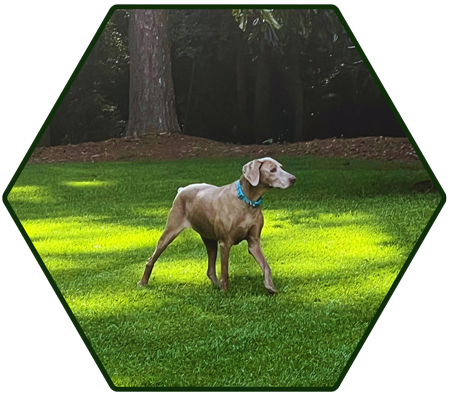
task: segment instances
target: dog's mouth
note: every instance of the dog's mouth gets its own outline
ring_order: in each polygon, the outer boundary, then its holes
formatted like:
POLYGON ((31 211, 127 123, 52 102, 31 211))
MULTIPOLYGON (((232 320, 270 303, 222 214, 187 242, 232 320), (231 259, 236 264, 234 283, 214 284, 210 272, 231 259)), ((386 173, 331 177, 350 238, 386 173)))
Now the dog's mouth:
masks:
POLYGON ((289 178, 287 182, 288 183, 286 183, 279 187, 282 189, 286 189, 289 188, 294 184, 296 180, 295 177, 293 179, 289 178))
POLYGON ((296 181, 296 177, 292 175, 290 175, 272 185, 270 185, 270 187, 282 189, 286 189, 292 186, 296 181))

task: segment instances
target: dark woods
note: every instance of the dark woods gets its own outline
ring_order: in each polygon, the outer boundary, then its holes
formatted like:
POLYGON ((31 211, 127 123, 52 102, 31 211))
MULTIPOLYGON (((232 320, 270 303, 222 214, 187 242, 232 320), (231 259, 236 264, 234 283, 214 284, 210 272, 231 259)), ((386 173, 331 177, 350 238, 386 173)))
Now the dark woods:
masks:
MULTIPOLYGON (((290 142, 333 137, 351 137, 373 135, 400 136, 404 134, 344 29, 332 10, 183 10, 158 10, 164 13, 162 29, 167 32, 172 83, 175 96, 175 118, 182 133, 228 142, 251 143, 290 142)), ((134 11, 116 10, 53 118, 49 129, 51 145, 103 140, 125 135, 135 120, 130 104, 135 88, 130 92, 130 50, 135 43, 131 31, 130 16, 134 11)), ((135 134, 149 132, 157 127, 132 127, 135 134)))

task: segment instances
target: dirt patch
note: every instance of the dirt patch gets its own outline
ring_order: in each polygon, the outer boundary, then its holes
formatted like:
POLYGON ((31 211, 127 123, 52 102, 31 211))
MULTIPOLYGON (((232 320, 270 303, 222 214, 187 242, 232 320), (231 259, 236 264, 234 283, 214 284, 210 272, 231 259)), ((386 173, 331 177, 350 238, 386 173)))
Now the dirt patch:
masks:
POLYGON ((116 138, 101 142, 90 142, 74 145, 66 145, 35 149, 28 163, 96 162, 113 161, 124 161, 149 159, 153 160, 166 159, 234 157, 250 157, 255 158, 269 156, 273 157, 288 156, 309 156, 372 159, 378 159, 390 161, 419 161, 418 157, 407 138, 369 137, 350 139, 340 139, 334 138, 305 142, 263 145, 246 145, 228 144, 201 138, 178 134, 164 133, 153 133, 140 136, 139 139, 116 138))

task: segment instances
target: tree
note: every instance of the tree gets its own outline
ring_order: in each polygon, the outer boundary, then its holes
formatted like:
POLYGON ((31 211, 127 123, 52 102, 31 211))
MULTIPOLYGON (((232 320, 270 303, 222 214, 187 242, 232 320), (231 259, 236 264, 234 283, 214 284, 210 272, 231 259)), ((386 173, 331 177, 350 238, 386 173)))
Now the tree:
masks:
POLYGON ((252 133, 248 112, 247 95, 247 88, 245 64, 245 55, 244 48, 245 44, 242 36, 236 28, 235 32, 236 50, 236 73, 237 91, 238 113, 238 126, 237 130, 247 143, 253 143, 255 139, 252 133))
POLYGON ((46 129, 43 135, 39 141, 37 145, 37 147, 47 147, 51 146, 51 141, 50 124, 46 129))
POLYGON ((130 11, 129 32, 130 67, 129 112, 128 128, 126 133, 128 137, 156 131, 173 132, 180 132, 175 106, 175 99, 171 68, 171 57, 167 29, 168 19, 166 10, 157 9, 143 10, 138 9, 130 11))
POLYGON ((108 22, 95 45, 52 119, 50 123, 51 136, 50 145, 57 145, 70 143, 75 144, 88 141, 99 141, 119 136, 124 131, 128 110, 128 58, 126 40, 127 32, 117 28, 125 21, 128 26, 128 13, 124 10, 117 10, 108 22))
MULTIPOLYGON (((270 138, 270 115, 269 111, 270 101, 270 81, 271 65, 273 50, 277 43, 277 35, 275 31, 281 27, 274 18, 272 10, 264 9, 233 9, 232 14, 238 23, 241 30, 245 32, 247 29, 248 22, 251 22, 252 28, 248 38, 249 43, 255 43, 259 49, 257 51, 257 57, 254 110, 254 137, 258 144, 270 138)), ((243 72, 237 68, 238 76, 237 74, 238 87, 244 84, 242 80, 243 72)), ((239 113, 243 113, 242 108, 239 113)))
MULTIPOLYGON (((312 70, 314 64, 313 53, 317 51, 321 56, 321 64, 331 64, 328 60, 333 54, 340 32, 342 26, 332 10, 304 10, 294 9, 290 10, 282 9, 234 9, 232 13, 241 30, 247 35, 249 46, 249 51, 253 53, 256 61, 256 75, 254 121, 256 139, 258 143, 271 138, 270 123, 270 81, 271 71, 278 68, 285 81, 286 93, 290 100, 293 114, 294 128, 291 140, 303 142, 306 138, 303 127, 304 121, 304 91, 307 86, 304 81, 310 82, 316 79, 321 68, 312 70)), ((336 62, 340 57, 334 57, 331 67, 322 67, 322 82, 327 81, 336 75, 336 62)))
POLYGON ((174 82, 178 118, 185 134, 207 137, 211 139, 229 141, 243 141, 237 132, 238 104, 236 93, 235 67, 236 63, 236 45, 235 34, 240 32, 228 9, 174 9, 169 11, 169 34, 171 42, 173 82, 174 82))

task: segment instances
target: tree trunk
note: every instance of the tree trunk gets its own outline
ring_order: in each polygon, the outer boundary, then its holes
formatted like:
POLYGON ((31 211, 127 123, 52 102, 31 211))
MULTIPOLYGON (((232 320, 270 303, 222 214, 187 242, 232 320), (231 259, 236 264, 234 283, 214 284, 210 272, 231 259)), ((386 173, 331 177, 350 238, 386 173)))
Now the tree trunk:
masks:
POLYGON ((260 144, 271 137, 270 126, 270 69, 272 49, 267 46, 264 46, 258 58, 258 61, 256 75, 255 100, 255 108, 254 119, 256 143, 260 144))
POLYGON ((236 41, 237 45, 236 60, 236 70, 237 88, 238 110, 238 131, 240 135, 245 143, 254 143, 255 138, 250 130, 250 124, 248 118, 247 97, 246 99, 247 94, 245 80, 245 67, 244 52, 242 38, 240 34, 240 31, 236 30, 236 41))
POLYGON ((294 36, 292 40, 291 51, 291 56, 290 69, 291 79, 290 90, 292 90, 291 98, 295 113, 295 122, 293 138, 294 142, 302 141, 306 141, 303 129, 303 116, 304 110, 303 87, 300 74, 299 57, 299 52, 297 48, 297 41, 294 36))
POLYGON ((191 76, 189 86, 186 111, 184 123, 182 132, 184 133, 182 134, 186 134, 189 118, 191 105, 192 95, 193 84, 195 73, 195 68, 196 62, 195 55, 192 60, 191 76))
POLYGON ((37 145, 37 147, 47 147, 51 146, 51 140, 50 129, 50 125, 48 125, 43 135, 39 141, 37 145))
POLYGON ((130 11, 129 40, 130 62, 129 122, 126 135, 130 137, 150 132, 180 132, 175 106, 175 99, 171 69, 171 58, 167 30, 167 10, 154 9, 150 10, 140 9, 130 11))
POLYGON ((304 113, 304 104, 303 91, 303 87, 300 76, 298 76, 298 82, 297 87, 298 85, 297 99, 295 117, 295 119, 294 142, 305 141, 306 139, 305 134, 303 129, 304 113))

